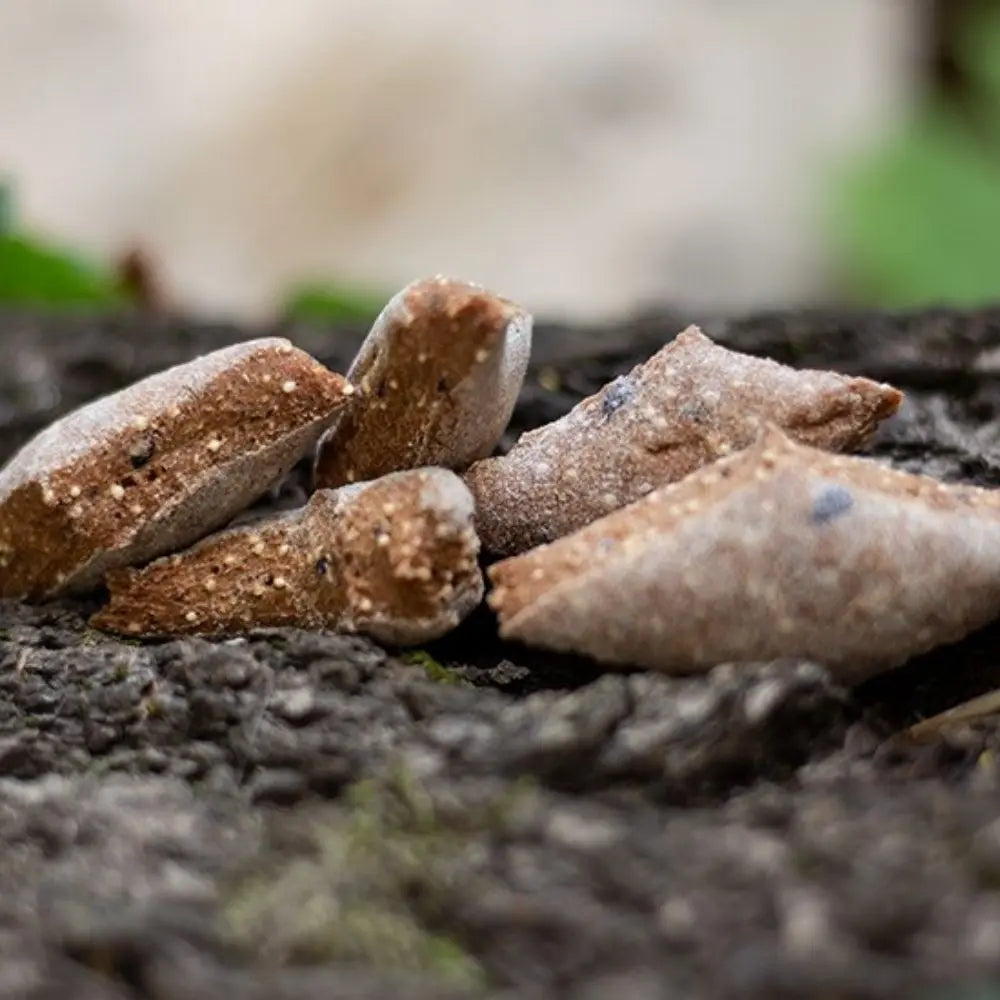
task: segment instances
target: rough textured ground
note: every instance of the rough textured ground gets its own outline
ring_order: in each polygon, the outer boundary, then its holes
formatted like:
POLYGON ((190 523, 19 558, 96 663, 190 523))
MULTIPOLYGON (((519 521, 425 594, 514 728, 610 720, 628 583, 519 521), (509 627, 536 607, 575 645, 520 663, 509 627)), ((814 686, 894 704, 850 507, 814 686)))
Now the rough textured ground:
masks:
MULTIPOLYGON (((768 664, 687 680, 600 672, 586 662, 499 644, 486 611, 429 649, 438 662, 398 655, 364 640, 284 630, 218 643, 189 639, 147 644, 116 641, 86 628, 84 604, 32 606, 0 604, 0 997, 189 1000, 205 997, 308 998, 566 997, 571 1000, 742 997, 970 998, 1000 995, 1000 726, 987 718, 917 744, 902 732, 909 723, 1000 685, 999 625, 847 693, 809 663, 768 664)), ((734 321, 699 319, 724 343, 802 365, 827 365, 897 382, 910 398, 871 449, 905 468, 1000 486, 1000 311, 902 316, 774 313, 734 321)), ((0 457, 65 409, 156 369, 256 332, 159 320, 112 321, 0 316, 0 457)), ((611 330, 543 327, 511 434, 552 418, 656 349, 689 318, 662 313, 611 330)), ((364 331, 290 330, 298 344, 343 370, 364 331)), ((294 482, 268 503, 292 504, 301 496, 294 482)))

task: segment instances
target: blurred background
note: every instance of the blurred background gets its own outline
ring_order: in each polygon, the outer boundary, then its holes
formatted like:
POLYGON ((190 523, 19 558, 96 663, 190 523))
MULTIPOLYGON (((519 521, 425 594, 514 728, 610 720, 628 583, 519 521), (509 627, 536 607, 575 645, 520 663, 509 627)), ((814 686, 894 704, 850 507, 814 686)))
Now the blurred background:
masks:
POLYGON ((722 310, 804 303, 973 304, 1000 297, 1000 15, 996 3, 968 0, 535 0, 144 0, 0 0, 0 300, 102 305, 126 292, 197 315, 255 320, 282 314, 366 314, 388 294, 414 277, 441 272, 482 282, 549 316, 595 320, 663 302, 722 310))

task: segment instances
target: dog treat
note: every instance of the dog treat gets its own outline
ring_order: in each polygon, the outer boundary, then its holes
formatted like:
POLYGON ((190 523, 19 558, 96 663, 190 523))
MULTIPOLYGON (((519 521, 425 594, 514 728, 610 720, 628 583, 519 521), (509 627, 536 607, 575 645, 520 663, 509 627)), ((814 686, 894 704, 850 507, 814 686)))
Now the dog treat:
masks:
POLYGON ((490 453, 509 422, 527 368, 533 318, 520 307, 477 286, 440 277, 413 282, 394 297, 378 317, 347 374, 359 391, 364 404, 346 410, 324 435, 317 452, 314 475, 317 488, 330 488, 404 469, 431 465, 459 469, 490 453))
POLYGON ((479 544, 472 525, 474 507, 471 496, 457 474, 432 467, 392 474, 375 481, 314 493, 305 507, 212 535, 190 549, 163 558, 142 569, 120 569, 107 574, 111 602, 91 620, 96 627, 131 635, 193 634, 222 635, 263 627, 292 626, 365 633, 386 643, 407 644, 428 641, 450 630, 482 600, 483 582, 477 559, 479 544))
POLYGON ((488 600, 499 615, 501 635, 535 645, 585 654, 609 663, 634 664, 673 673, 704 671, 721 662, 801 658, 823 663, 842 680, 851 684, 982 626, 1000 614, 1000 492, 946 483, 890 469, 869 458, 837 456, 796 443, 771 425, 749 449, 700 470, 556 542, 494 565, 488 572, 495 587, 488 600))
POLYGON ((234 517, 311 451, 322 432, 354 390, 345 380, 281 338, 265 338, 226 348, 154 375, 65 415, 26 444, 0 472, 0 596, 36 599, 94 588, 111 568, 139 563, 189 544, 234 517))
POLYGON ((764 423, 773 422, 800 442, 835 452, 856 449, 901 403, 902 393, 887 385, 829 372, 796 369, 719 347, 694 327, 689 327, 650 359, 581 402, 565 417, 524 435, 506 456, 485 459, 471 467, 464 477, 477 500, 477 529, 485 551, 510 556, 567 534, 665 484, 679 480, 696 469, 751 444, 764 423))

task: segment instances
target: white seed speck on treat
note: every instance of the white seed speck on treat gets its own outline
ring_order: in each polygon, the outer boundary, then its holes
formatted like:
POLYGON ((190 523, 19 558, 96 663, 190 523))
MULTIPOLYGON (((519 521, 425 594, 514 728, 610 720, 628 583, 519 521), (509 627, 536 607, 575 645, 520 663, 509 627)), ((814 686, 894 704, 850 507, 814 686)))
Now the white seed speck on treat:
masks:
POLYGON ((293 380, 287 380, 281 385, 282 392, 286 394, 290 394, 294 392, 297 387, 297 383, 293 380))
POLYGON ((387 516, 392 516, 396 511, 396 505, 391 502, 387 502, 382 505, 382 509, 383 513, 387 516))
POLYGON ((69 487, 68 493, 70 497, 74 499, 78 498, 81 494, 81 488, 77 485, 74 484, 69 487))
POLYGON ((219 438, 213 437, 208 442, 206 446, 208 450, 214 453, 218 452, 222 446, 222 442, 219 438))
POLYGON ((428 354, 425 352, 418 352, 417 359, 418 363, 423 364, 427 362, 428 358, 428 354))
POLYGON ((130 512, 135 516, 139 516, 143 513, 143 509, 141 505, 137 504, 132 504, 129 508, 130 512))
POLYGON ((54 491, 50 488, 46 487, 43 491, 43 503, 47 506, 52 506, 56 505, 57 499, 54 491))
POLYGON ((169 417, 172 419, 176 419, 180 417, 181 413, 180 407, 174 405, 169 408, 167 412, 169 417))
POLYGON ((290 546, 286 543, 284 543, 279 546, 278 551, 279 556, 287 556, 290 551, 290 546))
POLYGON ((387 384, 389 389, 394 391, 398 390, 399 386, 398 380, 394 378, 389 378, 387 384))
POLYGON ((371 612, 373 606, 372 601, 367 597, 364 596, 358 599, 357 604, 358 610, 363 613, 371 612))
POLYGON ((261 583, 256 583, 251 586, 251 591, 253 595, 258 597, 262 596, 265 592, 265 588, 261 583))
POLYGON ((217 586, 217 580, 213 577, 207 577, 204 582, 204 586, 205 590, 211 592, 216 590, 217 586))
POLYGON ((138 415, 132 420, 132 425, 136 430, 143 431, 148 429, 149 423, 147 418, 142 415, 138 415))
POLYGON ((238 560, 236 556, 232 554, 228 554, 223 557, 223 563, 228 566, 233 566, 237 564, 238 560))
POLYGON ((112 483, 109 489, 110 495, 117 500, 121 500, 125 494, 125 489, 118 483, 112 483))
POLYGON ((253 544, 251 549, 254 554, 259 556, 263 554, 265 550, 265 544, 261 541, 259 541, 253 544))
POLYGON ((350 383, 346 383, 342 390, 342 394, 346 397, 354 396, 356 389, 354 385, 350 383))
POLYGON ((474 357, 475 361, 480 364, 486 361, 489 356, 489 352, 485 349, 480 348, 475 352, 474 357))
POLYGON ((185 613, 185 619, 189 622, 195 622, 198 617, 197 612, 191 610, 185 613))
POLYGON ((276 576, 273 581, 273 586, 277 589, 285 589, 288 585, 287 580, 281 576, 276 576))

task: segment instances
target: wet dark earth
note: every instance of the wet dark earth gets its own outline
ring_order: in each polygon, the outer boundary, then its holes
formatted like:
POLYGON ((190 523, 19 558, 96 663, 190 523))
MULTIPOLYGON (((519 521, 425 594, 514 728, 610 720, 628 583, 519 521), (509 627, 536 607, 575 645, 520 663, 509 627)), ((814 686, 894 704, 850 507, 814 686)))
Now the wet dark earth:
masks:
MULTIPOLYGON (((84 603, 0 604, 0 997, 100 1000, 235 998, 686 998, 1000 998, 1000 725, 988 716, 912 736, 910 725, 1000 685, 1000 624, 847 692, 814 663, 792 662, 718 668, 704 679, 601 672, 590 663, 499 643, 486 610, 418 655, 384 649, 364 639, 289 630, 261 632, 225 642, 184 639, 143 644, 114 640, 88 628, 84 603)), ((869 450, 909 470, 1000 487, 1000 315, 999 311, 900 315, 778 312, 733 320, 699 318, 707 334, 730 346, 802 366, 830 367, 895 382, 909 397, 869 450)), ((0 458, 66 409, 172 363, 262 332, 154 318, 108 320, 0 315, 0 458)), ((656 350, 692 317, 662 312, 609 328, 540 327, 530 376, 508 438, 555 417, 656 350)), ((364 331, 298 327, 281 331, 332 366, 344 371, 364 331)), ((265 503, 285 506, 302 499, 295 479, 265 503)))

